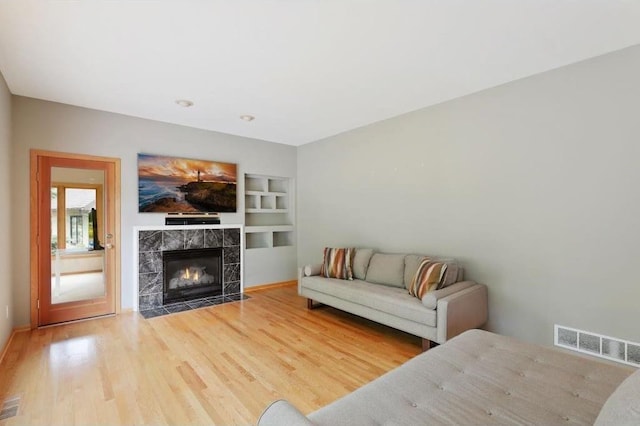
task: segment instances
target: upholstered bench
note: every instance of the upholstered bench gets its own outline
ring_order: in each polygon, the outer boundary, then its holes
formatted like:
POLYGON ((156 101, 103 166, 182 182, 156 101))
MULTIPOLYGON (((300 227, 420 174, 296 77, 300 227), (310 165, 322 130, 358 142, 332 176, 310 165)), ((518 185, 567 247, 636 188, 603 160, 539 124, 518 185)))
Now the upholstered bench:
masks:
POLYGON ((515 339, 479 330, 470 330, 439 346, 421 354, 372 382, 307 416, 284 400, 276 401, 265 410, 258 422, 258 426, 293 425, 440 425, 594 425, 602 426, 625 425, 640 425, 640 372, 632 368, 519 341, 515 339))

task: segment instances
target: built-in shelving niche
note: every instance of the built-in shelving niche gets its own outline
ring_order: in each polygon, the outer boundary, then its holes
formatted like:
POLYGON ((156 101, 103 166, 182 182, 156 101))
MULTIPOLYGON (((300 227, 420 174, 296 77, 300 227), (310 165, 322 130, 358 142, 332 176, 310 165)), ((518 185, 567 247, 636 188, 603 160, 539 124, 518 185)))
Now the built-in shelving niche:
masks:
POLYGON ((245 178, 245 232, 247 249, 259 249, 294 246, 294 216, 291 210, 292 200, 292 178, 247 174, 245 178))

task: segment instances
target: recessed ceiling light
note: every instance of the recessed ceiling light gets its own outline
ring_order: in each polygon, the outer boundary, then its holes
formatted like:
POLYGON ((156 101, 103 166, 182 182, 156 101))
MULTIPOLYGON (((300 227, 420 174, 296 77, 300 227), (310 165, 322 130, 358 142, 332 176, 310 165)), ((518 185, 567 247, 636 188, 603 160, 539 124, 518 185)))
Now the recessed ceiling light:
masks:
POLYGON ((241 120, 249 122, 254 120, 255 118, 254 116, 250 115, 241 115, 240 118, 241 120))
POLYGON ((194 104, 192 101, 183 99, 182 99, 174 101, 179 105, 179 106, 187 108, 193 106, 194 104))

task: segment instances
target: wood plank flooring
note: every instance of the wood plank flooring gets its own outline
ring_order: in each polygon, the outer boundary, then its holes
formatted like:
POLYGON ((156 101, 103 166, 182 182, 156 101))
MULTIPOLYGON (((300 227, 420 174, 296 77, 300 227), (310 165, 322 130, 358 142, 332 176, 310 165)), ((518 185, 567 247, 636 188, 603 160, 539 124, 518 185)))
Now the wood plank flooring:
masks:
POLYGON ((0 425, 173 424, 254 424, 264 408, 275 399, 286 398, 305 413, 309 413, 350 392, 422 352, 420 339, 328 307, 307 311, 306 300, 298 296, 296 287, 282 287, 252 292, 248 300, 163 316, 146 320, 135 313, 65 325, 16 334, 0 367, 0 402, 15 395, 21 398, 17 416, 1 421, 0 425))

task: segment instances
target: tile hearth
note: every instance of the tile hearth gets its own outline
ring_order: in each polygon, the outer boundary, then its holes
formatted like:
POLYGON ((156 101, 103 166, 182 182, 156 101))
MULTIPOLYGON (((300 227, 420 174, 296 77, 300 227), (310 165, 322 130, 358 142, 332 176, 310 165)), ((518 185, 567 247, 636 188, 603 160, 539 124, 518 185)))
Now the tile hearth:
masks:
POLYGON ((240 301, 249 299, 249 296, 242 294, 234 294, 226 296, 221 296, 209 297, 182 302, 175 303, 141 311, 138 312, 146 319, 148 319, 173 313, 181 312, 200 308, 214 306, 232 302, 240 301))

